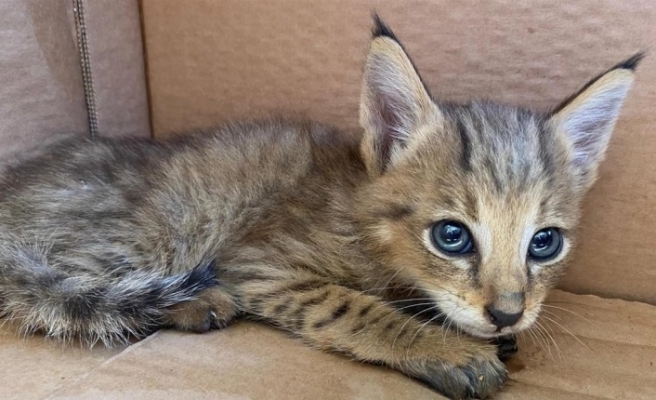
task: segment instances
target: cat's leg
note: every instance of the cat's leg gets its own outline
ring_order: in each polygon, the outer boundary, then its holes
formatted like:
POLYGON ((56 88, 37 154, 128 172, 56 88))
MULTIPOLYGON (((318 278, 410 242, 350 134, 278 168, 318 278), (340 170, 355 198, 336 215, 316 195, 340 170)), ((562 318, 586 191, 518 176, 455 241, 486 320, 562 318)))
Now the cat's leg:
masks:
POLYGON ((205 290, 199 294, 198 298, 192 301, 184 302, 173 306, 168 309, 168 325, 172 325, 177 329, 201 333, 205 332, 211 329, 219 329, 225 327, 232 321, 239 311, 239 308, 233 297, 222 287, 216 286, 205 290))
POLYGON ((422 322, 396 310, 377 297, 332 284, 325 284, 320 279, 310 279, 282 282, 250 282, 240 286, 240 299, 245 311, 270 321, 301 336, 308 343, 322 349, 344 353, 360 360, 389 366, 421 380, 452 398, 476 397, 485 398, 501 387, 506 377, 506 368, 497 355, 497 348, 492 344, 463 335, 459 335, 436 324, 422 322))

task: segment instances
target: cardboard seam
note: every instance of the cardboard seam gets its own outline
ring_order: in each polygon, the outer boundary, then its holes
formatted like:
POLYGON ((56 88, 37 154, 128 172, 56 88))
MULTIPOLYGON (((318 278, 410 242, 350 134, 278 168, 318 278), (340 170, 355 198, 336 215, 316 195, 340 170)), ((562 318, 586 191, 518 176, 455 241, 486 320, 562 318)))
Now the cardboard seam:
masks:
POLYGON ((97 112, 90 58, 88 40, 88 36, 86 28, 86 21, 84 11, 83 0, 73 0, 73 8, 74 12, 80 61, 84 91, 89 123, 89 128, 91 139, 95 138, 98 134, 99 126, 98 128, 97 112))
POLYGON ((140 24, 142 47, 142 54, 144 65, 144 78, 146 93, 146 100, 148 111, 148 118, 151 138, 155 138, 154 129, 152 98, 150 78, 149 62, 146 35, 146 24, 144 11, 143 0, 138 0, 138 8, 140 24))
MULTIPOLYGON (((606 296, 598 294, 588 293, 580 293, 578 292, 558 288, 550 290, 550 293, 557 292, 564 293, 581 297, 594 298, 592 299, 607 301, 613 304, 622 304, 629 305, 632 307, 656 307, 656 305, 650 302, 623 298, 619 297, 606 296)), ((561 302, 548 302, 545 304, 550 304, 565 303, 570 304, 583 305, 587 307, 591 307, 605 309, 597 306, 593 306, 585 304, 573 302, 561 302)))
MULTIPOLYGON (((579 339, 584 340, 596 341, 598 342, 609 343, 634 347, 647 348, 656 348, 656 344, 646 344, 632 343, 615 340, 611 339, 599 338, 586 335, 578 334, 575 336, 579 339)), ((566 332, 557 330, 556 333, 559 333, 565 337, 574 339, 571 333, 566 332)), ((584 347, 590 351, 594 351, 594 349, 589 348, 587 342, 584 347)))
POLYGON ((116 359, 135 350, 151 340, 155 337, 158 336, 161 331, 156 331, 156 332, 137 342, 129 345, 122 351, 115 355, 108 358, 89 370, 68 381, 66 385, 56 389, 41 399, 44 400, 48 400, 55 399, 59 393, 79 383, 88 377, 94 371, 112 362, 116 359))

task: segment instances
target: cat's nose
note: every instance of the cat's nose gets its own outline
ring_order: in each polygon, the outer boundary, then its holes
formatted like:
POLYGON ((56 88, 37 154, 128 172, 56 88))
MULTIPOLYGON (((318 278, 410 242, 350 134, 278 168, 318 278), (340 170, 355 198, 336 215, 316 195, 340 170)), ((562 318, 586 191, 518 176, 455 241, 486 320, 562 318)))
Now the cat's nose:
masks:
POLYGON ((493 307, 488 307, 487 309, 488 317, 491 323, 499 328, 509 327, 515 325, 519 320, 523 314, 523 310, 519 312, 513 313, 507 313, 493 307))

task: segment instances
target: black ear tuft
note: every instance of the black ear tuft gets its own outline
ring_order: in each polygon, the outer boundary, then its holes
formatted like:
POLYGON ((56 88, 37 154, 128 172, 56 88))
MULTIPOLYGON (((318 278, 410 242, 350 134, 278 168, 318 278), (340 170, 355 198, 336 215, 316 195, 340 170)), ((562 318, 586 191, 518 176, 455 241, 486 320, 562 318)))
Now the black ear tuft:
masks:
POLYGON ((605 75, 613 71, 620 69, 624 69, 629 70, 634 72, 640 62, 645 56, 645 52, 642 51, 637 53, 631 57, 619 63, 600 74, 591 80, 586 84, 578 91, 567 98, 552 110, 552 114, 556 114, 563 109, 568 105, 578 96, 585 91, 594 84, 605 75))
POLYGON ((382 37, 387 37, 392 39, 398 42, 398 40, 393 31, 385 23, 379 16, 375 11, 371 14, 374 21, 374 26, 372 32, 373 38, 382 37))
POLYGON ((615 66, 610 70, 619 69, 628 69, 634 71, 645 56, 645 51, 640 51, 628 59, 621 62, 615 66))
POLYGON ((411 58, 407 53, 405 47, 397 37, 392 30, 380 17, 374 10, 372 13, 372 17, 374 21, 374 26, 372 30, 372 39, 375 39, 379 37, 386 37, 391 39, 395 41, 403 50, 406 56, 410 61, 417 75, 427 91, 428 92, 427 86, 425 82, 419 73, 417 68, 411 58))

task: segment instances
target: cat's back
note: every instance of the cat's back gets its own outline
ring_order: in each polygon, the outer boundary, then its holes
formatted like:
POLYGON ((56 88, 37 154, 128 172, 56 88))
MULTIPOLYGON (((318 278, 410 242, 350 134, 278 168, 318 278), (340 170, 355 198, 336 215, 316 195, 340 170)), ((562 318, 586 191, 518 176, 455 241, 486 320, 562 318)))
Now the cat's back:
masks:
MULTIPOLYGON (((53 146, 38 157, 18 165, 2 177, 0 189, 0 232, 21 232, 28 237, 47 237, 82 247, 85 243, 96 246, 127 242, 120 254, 131 254, 134 260, 146 257, 144 265, 187 265, 213 248, 224 247, 274 216, 288 214, 290 204, 302 204, 302 208, 316 212, 326 206, 328 197, 355 185, 363 175, 363 166, 357 155, 357 141, 332 129, 311 123, 270 120, 261 122, 235 123, 162 141, 125 139, 69 140, 53 146)), ((74 252, 69 246, 65 262, 74 252)))
POLYGON ((247 241, 251 247, 256 242, 263 244, 274 238, 280 244, 289 236, 298 241, 298 224, 304 224, 304 230, 326 230, 315 225, 328 218, 335 207, 347 206, 350 194, 366 175, 358 153, 357 140, 333 129, 312 123, 271 120, 263 122, 236 123, 196 134, 172 155, 156 172, 153 186, 143 201, 138 217, 138 225, 149 238, 143 241, 143 249, 156 242, 157 248, 149 248, 149 253, 162 253, 174 258, 165 263, 176 270, 178 266, 191 265, 209 254, 220 254, 223 263, 237 256, 247 241))
POLYGON ((310 122, 282 120, 278 119, 255 122, 239 122, 195 134, 188 138, 174 139, 168 146, 179 146, 167 160, 154 172, 153 187, 149 196, 150 207, 181 221, 189 214, 203 214, 210 220, 222 220, 229 216, 246 215, 252 220, 260 213, 270 213, 279 211, 282 204, 290 201, 311 204, 314 198, 320 198, 323 204, 329 193, 358 185, 364 175, 364 168, 359 157, 357 138, 329 127, 310 122))
POLYGON ((80 194, 112 188, 127 191, 138 188, 140 197, 153 186, 170 185, 172 180, 181 179, 188 185, 193 182, 200 187, 210 185, 215 180, 225 183, 243 183, 252 180, 282 184, 295 180, 320 164, 339 163, 337 159, 345 152, 357 151, 357 140, 349 140, 331 128, 309 122, 273 119, 251 122, 235 122, 217 127, 173 136, 165 140, 123 138, 117 139, 97 138, 93 140, 72 137, 49 146, 38 154, 6 169, 0 178, 0 200, 24 192, 31 192, 34 197, 40 192, 56 190, 80 194))
POLYGON ((158 166, 154 181, 157 186, 179 186, 181 192, 202 190, 217 199, 239 192, 243 195, 262 193, 284 192, 297 187, 305 177, 311 176, 313 180, 328 179, 336 170, 343 174, 353 163, 358 164, 357 140, 330 127, 307 121, 294 121, 278 119, 250 122, 236 122, 212 129, 196 132, 188 137, 182 136, 169 141, 165 146, 170 154, 165 161, 158 166))

